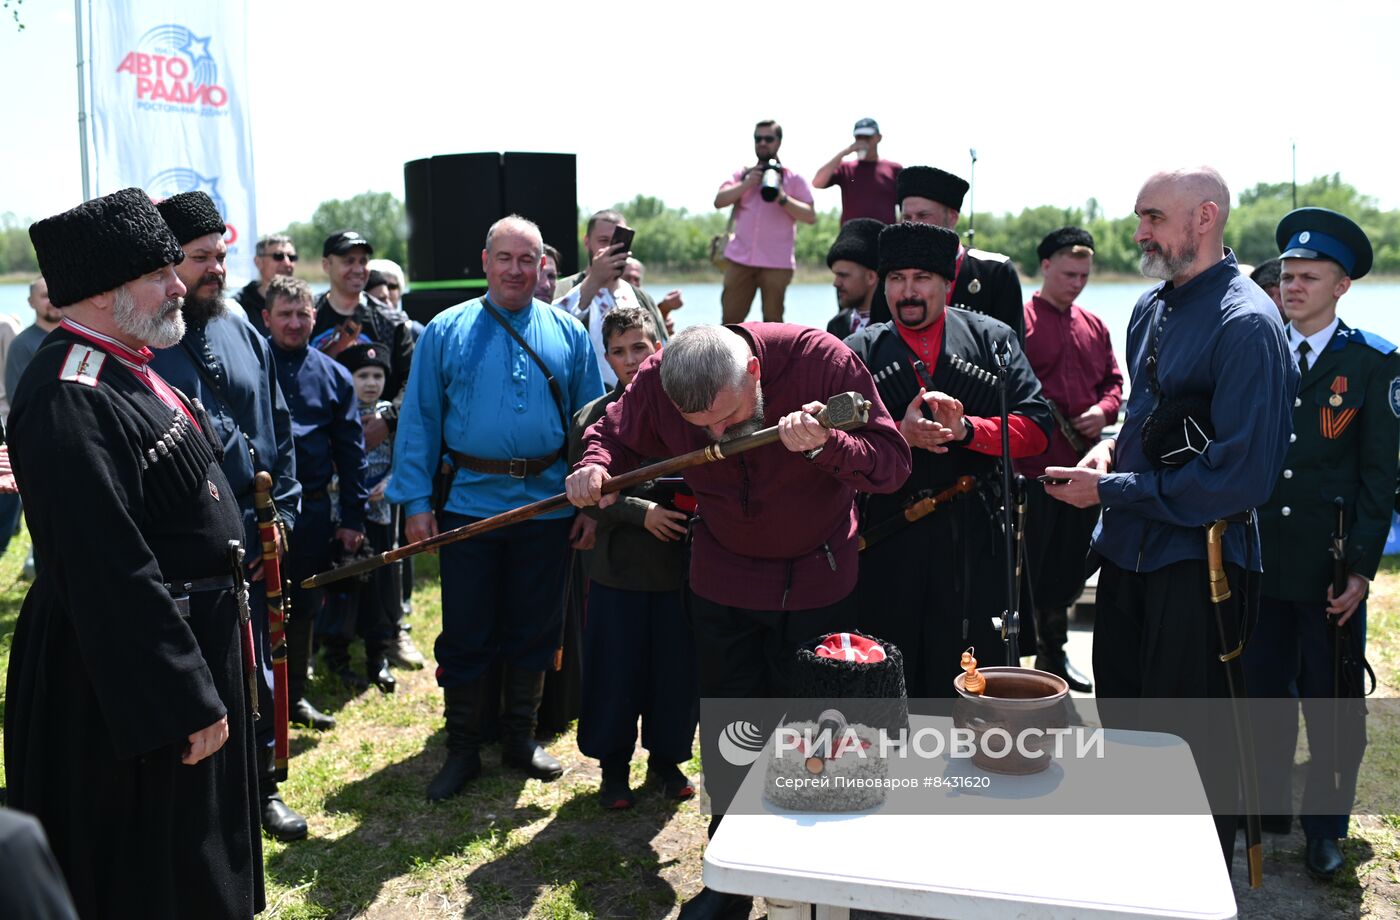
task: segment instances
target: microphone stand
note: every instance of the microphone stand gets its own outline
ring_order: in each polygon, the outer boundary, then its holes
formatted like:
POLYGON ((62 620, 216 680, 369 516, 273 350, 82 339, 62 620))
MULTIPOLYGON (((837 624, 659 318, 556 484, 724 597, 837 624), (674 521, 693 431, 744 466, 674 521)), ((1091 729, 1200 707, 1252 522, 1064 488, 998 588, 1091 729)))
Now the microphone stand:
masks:
POLYGON ((975 168, 978 157, 975 148, 970 148, 969 152, 971 161, 969 183, 969 219, 966 237, 968 248, 972 248, 975 235, 975 168))
POLYGON ((1020 652, 1019 645, 1020 624, 1019 620, 1016 571, 1017 565, 1014 534, 1015 526, 1012 509, 1012 471, 1008 416, 1009 365, 1011 357, 1009 341, 1004 341, 995 354, 996 378, 1001 424, 1002 510, 1007 606, 999 624, 1006 650, 1007 666, 1019 667, 1020 652))

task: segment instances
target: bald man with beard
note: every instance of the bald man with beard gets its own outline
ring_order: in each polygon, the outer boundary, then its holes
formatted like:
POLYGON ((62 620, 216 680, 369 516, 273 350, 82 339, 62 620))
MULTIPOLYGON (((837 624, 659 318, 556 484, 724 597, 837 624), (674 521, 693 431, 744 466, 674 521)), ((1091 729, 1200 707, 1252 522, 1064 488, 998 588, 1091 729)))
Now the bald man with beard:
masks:
MULTIPOLYGON (((1078 507, 1103 506, 1102 520, 1092 546, 1101 558, 1093 652, 1094 678, 1100 698, 1225 697, 1228 693, 1216 612, 1208 593, 1205 524, 1246 514, 1268 500, 1292 438, 1292 403, 1299 375, 1286 343, 1277 308, 1265 293, 1240 273, 1234 253, 1222 245, 1229 208, 1229 190, 1218 172, 1208 166, 1155 174, 1141 187, 1135 208, 1142 274, 1162 281, 1138 299, 1129 324, 1126 355, 1133 384, 1124 425, 1116 438, 1101 441, 1073 468, 1050 466, 1045 474, 1070 481, 1046 487, 1047 495, 1078 507), (1152 421, 1187 408, 1214 433, 1173 458, 1158 447, 1152 421)), ((1226 624, 1241 624, 1257 604, 1261 554, 1258 524, 1252 515, 1240 523, 1229 523, 1224 535, 1224 562, 1233 595, 1221 605, 1226 624)), ((1215 818, 1227 863, 1234 849, 1235 817, 1215 818)))

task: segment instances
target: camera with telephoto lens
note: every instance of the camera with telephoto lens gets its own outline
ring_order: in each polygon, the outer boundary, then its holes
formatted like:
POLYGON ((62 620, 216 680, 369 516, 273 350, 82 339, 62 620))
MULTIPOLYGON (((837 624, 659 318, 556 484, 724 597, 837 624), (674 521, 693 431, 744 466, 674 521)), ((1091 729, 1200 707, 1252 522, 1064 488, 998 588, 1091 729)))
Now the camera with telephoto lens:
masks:
POLYGON ((775 201, 780 195, 782 180, 782 167, 776 159, 770 159, 761 164, 763 171, 760 186, 760 193, 763 200, 769 202, 775 201))

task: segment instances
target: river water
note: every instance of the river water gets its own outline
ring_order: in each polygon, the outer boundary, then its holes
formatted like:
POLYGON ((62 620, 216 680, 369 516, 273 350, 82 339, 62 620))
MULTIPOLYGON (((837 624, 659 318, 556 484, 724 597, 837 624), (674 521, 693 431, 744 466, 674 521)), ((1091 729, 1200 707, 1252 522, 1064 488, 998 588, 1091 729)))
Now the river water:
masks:
MULTIPOLYGON (((1364 280, 1353 286, 1340 302, 1338 311, 1349 325, 1373 332, 1393 342, 1400 343, 1400 283, 1388 281, 1369 283, 1364 280)), ((1127 325, 1133 305, 1140 294, 1151 286, 1145 279, 1139 282, 1090 282, 1077 302, 1104 320, 1108 327, 1121 364, 1127 325)), ((786 321, 823 328, 837 310, 833 288, 823 284, 794 284, 786 291, 786 321)), ((678 329, 692 324, 719 321, 721 284, 681 284, 685 306, 673 315, 678 329)), ((26 284, 0 284, 0 313, 14 314, 24 326, 32 323, 33 315, 26 302, 27 288, 26 284)), ((762 315, 757 295, 749 317, 756 319, 762 315)), ((665 292, 664 285, 648 288, 659 299, 665 292)), ((1028 286, 1025 292, 1028 297, 1034 288, 1028 286)))

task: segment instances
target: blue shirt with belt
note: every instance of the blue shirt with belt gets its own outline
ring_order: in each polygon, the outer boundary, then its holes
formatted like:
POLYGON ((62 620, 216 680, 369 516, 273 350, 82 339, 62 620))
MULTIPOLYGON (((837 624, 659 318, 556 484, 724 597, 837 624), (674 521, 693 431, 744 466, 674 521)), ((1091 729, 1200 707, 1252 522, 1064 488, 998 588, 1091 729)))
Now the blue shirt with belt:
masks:
MULTIPOLYGON (((1116 440, 1112 472, 1101 479, 1098 490, 1104 511, 1093 545, 1102 556, 1127 571, 1149 572, 1186 559, 1205 559, 1205 524, 1260 506, 1268 500, 1292 439, 1292 404, 1300 376, 1288 348, 1276 306, 1260 288, 1240 274, 1235 256, 1228 250, 1222 260, 1178 288, 1168 281, 1145 293, 1134 307, 1127 336, 1127 359, 1132 381, 1125 422, 1116 440), (1215 436, 1204 452, 1179 468, 1156 469, 1144 453, 1142 425, 1161 398, 1208 397, 1215 436), (1155 370, 1148 366, 1155 349, 1155 370)), ((1258 523, 1229 525, 1224 538, 1225 561, 1261 572, 1258 523)))
POLYGON ((270 342, 279 383, 290 409, 295 446, 296 468, 305 496, 325 492, 335 474, 339 478, 340 527, 363 532, 368 491, 365 484, 367 464, 363 430, 351 374, 344 366, 316 349, 285 350, 270 342))
MULTIPOLYGON (((439 464, 441 446, 480 459, 502 460, 540 458, 559 451, 558 458, 541 475, 522 478, 457 469, 445 510, 472 517, 492 516, 561 493, 568 466, 563 448, 568 433, 544 375, 516 341, 484 310, 490 294, 452 307, 433 318, 418 341, 397 427, 393 471, 386 497, 405 506, 408 515, 431 511, 432 478, 439 464)), ((544 361, 560 386, 565 421, 604 391, 588 332, 575 318, 535 300, 517 313, 492 306, 544 361)), ((569 506, 540 517, 563 519, 575 513, 569 506)))
POLYGON ((224 449, 222 469, 233 489, 244 518, 246 539, 245 554, 261 545, 257 536, 252 497, 254 475, 263 470, 273 475, 273 498, 288 529, 293 528, 300 506, 301 486, 297 479, 290 412, 277 381, 269 343, 240 315, 227 311, 205 323, 188 323, 185 337, 175 346, 155 351, 151 365, 168 383, 202 402, 220 436, 224 449))

